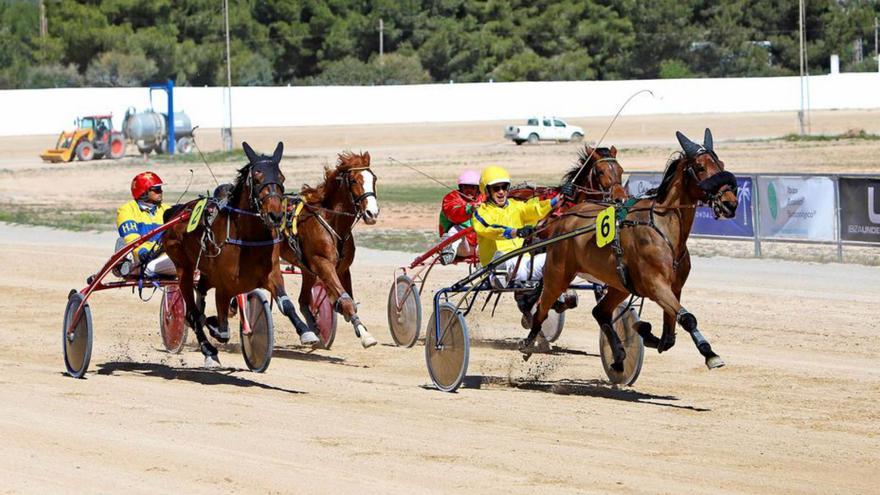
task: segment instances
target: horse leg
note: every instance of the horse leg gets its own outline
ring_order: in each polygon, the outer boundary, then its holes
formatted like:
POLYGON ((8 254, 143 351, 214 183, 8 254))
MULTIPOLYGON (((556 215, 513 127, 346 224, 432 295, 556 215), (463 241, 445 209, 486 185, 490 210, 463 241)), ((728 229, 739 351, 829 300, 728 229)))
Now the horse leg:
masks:
POLYGON ((356 314, 356 307, 352 298, 343 285, 336 271, 334 264, 323 258, 316 258, 312 264, 314 271, 324 284, 331 302, 338 313, 342 314, 346 321, 351 322, 353 326, 355 334, 361 341, 363 348, 371 347, 377 344, 376 339, 369 333, 364 325, 360 321, 356 314))
POLYGON ((530 331, 527 337, 520 342, 520 351, 526 354, 530 353, 536 340, 540 335, 539 344, 544 344, 549 347, 541 332, 543 324, 554 305, 560 296, 569 286, 572 277, 566 277, 564 273, 554 267, 552 269, 545 265, 545 268, 542 289, 535 313, 532 315, 530 331))
POLYGON ((613 313, 618 306, 629 294, 626 292, 612 287, 608 287, 606 293, 593 309, 592 313, 609 343, 612 350, 613 360, 611 368, 618 372, 622 372, 624 368, 624 361, 626 357, 626 352, 619 338, 612 325, 613 313))
POLYGON ((282 274, 281 275, 280 266, 275 266, 270 274, 268 282, 268 288, 283 314, 290 320, 300 338, 302 344, 307 345, 312 345, 317 344, 319 340, 316 335, 302 319, 297 314, 293 304, 286 292, 282 274))
MULTIPOLYGON (((671 348, 675 345, 676 336, 675 331, 676 319, 675 314, 664 311, 664 321, 663 332, 657 350, 661 353, 671 348)), ((689 252, 686 251, 681 263, 676 272, 676 278, 672 288, 676 300, 680 301, 681 294, 683 286, 687 279, 691 266, 689 252)))
POLYGON ((317 329, 317 324, 311 310, 312 299, 311 290, 316 281, 315 277, 307 272, 302 273, 302 283, 298 299, 300 310, 303 314, 310 329, 317 329))
POLYGON ((366 327, 361 322, 357 313, 357 306, 353 300, 353 288, 350 268, 346 268, 345 270, 338 274, 346 294, 352 299, 352 313, 346 320, 350 321, 355 329, 356 336, 367 331, 366 327))
MULTIPOLYGON (((201 351, 205 358, 205 367, 212 367, 218 364, 216 357, 217 355, 217 350, 207 339, 202 328, 205 320, 204 314, 201 307, 196 301, 193 291, 193 272, 182 268, 178 268, 179 289, 184 297, 186 312, 186 322, 194 331, 201 351)), ((203 297, 200 292, 200 298, 203 302, 203 297)))
POLYGON ((724 361, 713 351, 709 342, 698 329, 696 317, 682 306, 671 287, 666 286, 658 287, 655 284, 654 293, 652 299, 660 305, 666 313, 674 315, 675 321, 681 325, 690 335, 695 345, 700 353, 705 359, 706 366, 710 369, 712 369, 724 366, 724 361))

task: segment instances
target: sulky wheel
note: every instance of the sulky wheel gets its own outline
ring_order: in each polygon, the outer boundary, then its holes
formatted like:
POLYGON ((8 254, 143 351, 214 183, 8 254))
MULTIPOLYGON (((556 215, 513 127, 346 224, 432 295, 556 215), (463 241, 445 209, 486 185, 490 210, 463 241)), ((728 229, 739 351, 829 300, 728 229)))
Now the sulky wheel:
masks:
POLYGON ((315 324, 313 329, 319 338, 324 349, 330 349, 334 341, 336 332, 337 318, 333 306, 324 286, 321 282, 316 282, 311 289, 311 297, 310 310, 315 324))
POLYGON ((176 286, 169 286, 165 289, 160 306, 160 331, 163 343, 167 352, 175 354, 181 351, 187 339, 187 328, 185 322, 185 301, 178 287, 176 286))
POLYGON ((554 310, 551 309, 548 313, 546 320, 542 323, 542 333, 548 342, 555 342, 560 336, 564 326, 565 320, 565 313, 558 313, 554 310))
POLYGON ((421 325, 422 315, 419 291, 412 279, 405 275, 399 275, 389 293, 387 312, 390 333, 396 345, 410 348, 415 344, 418 338, 421 325))
POLYGON ((252 371, 262 373, 268 368, 272 355, 274 343, 274 328, 269 301, 262 290, 257 289, 248 293, 246 307, 240 314, 240 336, 242 353, 248 368, 252 371))
MULTIPOLYGON (((604 336, 604 332, 600 331, 600 353, 603 367, 610 381, 615 384, 626 385, 632 385, 637 380, 642 366, 644 355, 644 345, 641 337, 636 331, 634 327, 639 320, 638 316, 633 308, 629 308, 614 324, 614 329, 623 344, 626 354, 623 372, 618 372, 612 369, 613 355, 611 348, 604 336)), ((614 315, 619 315, 626 305, 620 305, 614 315)))
POLYGON ((461 384, 466 372, 469 358, 469 339, 466 324, 464 318, 454 305, 448 302, 444 302, 439 307, 440 336, 438 341, 435 328, 436 314, 431 314, 426 331, 426 338, 425 347, 426 361, 430 377, 439 390, 446 392, 455 391, 461 384))
POLYGON ((91 355, 93 340, 93 332, 92 319, 88 303, 83 304, 84 296, 73 289, 69 295, 68 301, 65 311, 62 332, 62 344, 65 364, 68 374, 75 378, 81 378, 87 370, 91 355), (82 303, 82 310, 76 315, 77 310, 82 303), (68 332, 69 328, 73 331, 68 332))

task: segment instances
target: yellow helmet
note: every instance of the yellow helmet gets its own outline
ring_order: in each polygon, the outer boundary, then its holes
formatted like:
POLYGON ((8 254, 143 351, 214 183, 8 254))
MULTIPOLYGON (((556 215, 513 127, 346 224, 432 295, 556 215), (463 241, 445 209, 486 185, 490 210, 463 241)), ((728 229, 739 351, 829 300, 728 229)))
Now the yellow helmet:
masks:
POLYGON ((480 186, 483 192, 488 195, 488 186, 500 183, 510 183, 511 181, 509 173, 503 168, 499 166, 492 165, 484 168, 481 175, 480 186))

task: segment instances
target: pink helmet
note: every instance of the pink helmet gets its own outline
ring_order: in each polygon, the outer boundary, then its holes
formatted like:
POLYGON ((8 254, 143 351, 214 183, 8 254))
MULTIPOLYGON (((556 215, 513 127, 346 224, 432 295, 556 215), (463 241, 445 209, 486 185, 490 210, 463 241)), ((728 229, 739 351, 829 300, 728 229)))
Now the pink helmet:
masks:
POLYGON ((472 170, 465 170, 461 172, 458 178, 458 186, 467 185, 480 186, 480 176, 479 172, 472 170))

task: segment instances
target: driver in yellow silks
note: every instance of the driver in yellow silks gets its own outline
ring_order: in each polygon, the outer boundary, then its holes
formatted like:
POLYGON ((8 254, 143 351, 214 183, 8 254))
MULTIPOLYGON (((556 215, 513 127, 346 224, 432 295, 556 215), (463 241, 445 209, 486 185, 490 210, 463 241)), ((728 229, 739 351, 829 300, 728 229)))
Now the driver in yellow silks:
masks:
MULTIPOLYGON (((498 166, 488 166, 481 172, 481 188, 487 199, 473 214, 473 224, 477 237, 480 262, 484 266, 488 265, 494 258, 523 246, 524 238, 529 237, 534 233, 536 223, 551 213, 563 196, 573 194, 573 187, 569 184, 563 185, 558 196, 545 200, 536 197, 525 201, 512 201, 507 198, 511 181, 509 173, 503 168, 498 166)), ((507 272, 509 279, 521 282, 542 280, 546 253, 536 254, 526 254, 506 261, 497 268, 507 272)), ((523 325, 529 328, 532 307, 537 299, 535 293, 518 292, 516 297, 518 305, 524 316, 523 325)), ((567 307, 572 307, 577 302, 571 302, 567 307)))
MULTIPOLYGON (((164 222, 164 214, 168 207, 163 202, 162 180, 153 172, 144 172, 139 174, 132 180, 131 187, 132 200, 127 202, 118 208, 116 224, 120 237, 117 241, 116 250, 162 226, 164 222)), ((146 277, 153 277, 157 275, 175 276, 176 272, 175 266, 168 256, 162 253, 157 245, 161 238, 160 234, 154 238, 141 244, 132 254, 127 266, 124 261, 119 270, 121 276, 127 276, 132 273, 133 267, 142 266, 146 277)))

